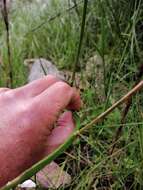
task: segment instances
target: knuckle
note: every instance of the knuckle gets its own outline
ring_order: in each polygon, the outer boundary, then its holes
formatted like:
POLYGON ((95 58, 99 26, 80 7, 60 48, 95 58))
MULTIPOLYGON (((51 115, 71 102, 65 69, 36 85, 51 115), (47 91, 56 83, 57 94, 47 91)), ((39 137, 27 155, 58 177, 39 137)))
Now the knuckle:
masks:
POLYGON ((71 89, 71 87, 66 83, 61 81, 57 83, 59 89, 66 91, 70 91, 71 89))
POLYGON ((59 80, 56 76, 55 76, 50 74, 45 77, 47 80, 56 80, 54 81, 59 80))
POLYGON ((0 93, 3 93, 11 89, 7 88, 0 88, 0 93))
POLYGON ((15 98, 16 95, 15 95, 14 91, 10 89, 10 90, 7 91, 3 93, 4 97, 8 99, 12 99, 15 98))

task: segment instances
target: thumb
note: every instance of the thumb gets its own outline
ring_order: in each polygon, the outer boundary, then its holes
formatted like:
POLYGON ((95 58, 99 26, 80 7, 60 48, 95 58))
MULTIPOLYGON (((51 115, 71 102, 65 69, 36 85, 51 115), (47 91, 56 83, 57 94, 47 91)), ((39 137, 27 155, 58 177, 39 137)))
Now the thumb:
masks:
POLYGON ((63 113, 60 117, 57 122, 57 127, 53 129, 50 135, 51 136, 48 136, 47 144, 46 155, 49 154, 57 148, 67 140, 67 139, 72 133, 74 131, 75 125, 72 115, 72 112, 71 111, 67 111, 63 113))

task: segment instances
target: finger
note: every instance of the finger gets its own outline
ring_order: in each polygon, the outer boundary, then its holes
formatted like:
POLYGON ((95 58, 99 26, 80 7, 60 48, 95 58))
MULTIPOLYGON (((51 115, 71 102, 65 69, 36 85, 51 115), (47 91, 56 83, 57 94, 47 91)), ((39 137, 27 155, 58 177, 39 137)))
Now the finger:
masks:
POLYGON ((0 93, 6 92, 7 91, 11 89, 7 88, 0 88, 0 93))
POLYGON ((57 127, 53 129, 49 137, 48 136, 47 145, 45 156, 46 155, 52 152, 53 151, 66 141, 70 135, 71 135, 75 128, 75 124, 72 116, 72 112, 70 111, 66 111, 68 112, 63 113, 60 117, 57 123, 57 127))
POLYGON ((72 89, 73 91, 73 96, 70 102, 67 107, 67 109, 72 110, 77 110, 77 111, 81 108, 83 103, 80 98, 80 91, 73 87, 72 89))
POLYGON ((47 75, 47 76, 32 82, 22 87, 20 87, 16 89, 13 90, 13 94, 14 92, 17 96, 21 96, 22 98, 25 97, 27 98, 36 96, 43 92, 45 90, 50 86, 60 80, 55 77, 56 76, 51 75, 47 75))
POLYGON ((35 115, 36 113, 35 117, 40 117, 41 121, 45 123, 46 126, 52 125, 57 119, 62 110, 68 107, 69 108, 70 108, 73 110, 78 110, 80 107, 81 103, 79 93, 74 89, 70 87, 70 86, 63 82, 57 82, 50 87, 38 96, 35 97, 32 101, 33 106, 33 111, 36 110, 34 113, 35 115))

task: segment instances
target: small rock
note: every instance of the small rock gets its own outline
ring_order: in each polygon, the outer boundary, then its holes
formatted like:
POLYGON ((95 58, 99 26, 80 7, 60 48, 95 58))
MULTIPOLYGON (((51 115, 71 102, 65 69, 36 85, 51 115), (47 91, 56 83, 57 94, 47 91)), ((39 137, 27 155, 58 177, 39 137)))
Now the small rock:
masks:
MULTIPOLYGON (((104 72, 103 61, 102 57, 98 54, 93 55, 95 56, 90 57, 86 64, 86 75, 88 79, 91 79, 95 78, 95 73, 96 74, 98 74, 96 77, 97 78, 99 78, 103 80, 104 72)), ((99 79, 95 79, 97 80, 99 79)))
POLYGON ((86 64, 85 73, 86 77, 90 84, 92 86, 96 89, 95 90, 98 100, 101 102, 105 100, 105 96, 104 83, 104 65, 103 60, 101 56, 99 54, 95 53, 95 55, 90 58, 89 59, 86 64))
POLYGON ((64 187, 65 185, 69 185, 71 182, 71 177, 67 172, 63 171, 63 170, 57 163, 53 162, 50 163, 50 164, 46 166, 46 167, 36 174, 36 180, 40 185, 41 186, 45 188, 49 188, 56 189, 60 188, 61 186, 64 187))
POLYGON ((22 189, 26 190, 24 189, 29 190, 31 190, 36 188, 36 184, 31 180, 29 180, 31 179, 27 180, 21 184, 17 186, 19 187, 17 189, 21 190, 19 189, 23 190, 22 189))
MULTIPOLYGON (((90 84, 89 83, 84 75, 84 72, 83 75, 79 72, 77 72, 75 73, 75 77, 74 86, 76 87, 82 91, 84 91, 84 90, 89 88, 90 84)), ((72 71, 64 70, 63 71, 63 75, 66 81, 70 83, 71 83, 73 72, 72 71)))
POLYGON ((24 65, 28 66, 29 70, 28 82, 33 82, 31 81, 36 80, 45 76, 46 75, 51 74, 63 80, 64 80, 64 76, 60 74, 60 73, 54 64, 47 60, 42 58, 38 58, 40 59, 27 59, 24 61, 24 65))

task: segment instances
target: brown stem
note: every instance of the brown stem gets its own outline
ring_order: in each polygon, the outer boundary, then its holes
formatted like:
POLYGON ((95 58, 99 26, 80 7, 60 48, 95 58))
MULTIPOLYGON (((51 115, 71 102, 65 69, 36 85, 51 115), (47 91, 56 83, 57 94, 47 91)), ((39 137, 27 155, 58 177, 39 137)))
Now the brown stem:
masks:
POLYGON ((12 67, 11 54, 10 41, 9 26, 9 20, 7 6, 7 1, 5 0, 3 0, 3 8, 2 13, 5 25, 6 31, 6 38, 7 46, 8 62, 8 75, 9 79, 7 83, 8 88, 9 87, 12 87, 13 85, 13 76, 12 67))
MULTIPOLYGON (((116 144, 118 141, 122 133, 122 129, 123 130, 126 118, 132 103, 132 97, 129 97, 127 101, 124 109, 122 113, 121 121, 121 125, 117 130, 115 134, 115 136, 112 143, 111 147, 109 151, 109 154, 113 154, 114 150, 116 146, 116 144)), ((139 70, 133 77, 136 82, 135 83, 133 87, 135 87, 139 82, 140 81, 143 74, 143 64, 139 67, 138 71, 139 70)))
POLYGON ((128 100, 130 97, 138 91, 142 89, 143 87, 143 80, 140 82, 131 90, 124 96, 119 100, 115 103, 109 108, 104 112, 91 121, 91 122, 81 129, 80 128, 79 133, 83 133, 84 132, 88 129, 94 124, 96 124, 103 120, 106 116, 110 113, 117 107, 128 100))
POLYGON ((115 136, 110 149, 109 152, 110 155, 113 154, 114 150, 116 146, 116 144, 118 141, 120 136, 121 136, 123 128, 124 128, 124 124, 125 124, 126 117, 131 106, 132 101, 132 97, 129 97, 129 98, 126 103, 126 105, 123 111, 121 119, 121 125, 117 130, 115 134, 115 136))

